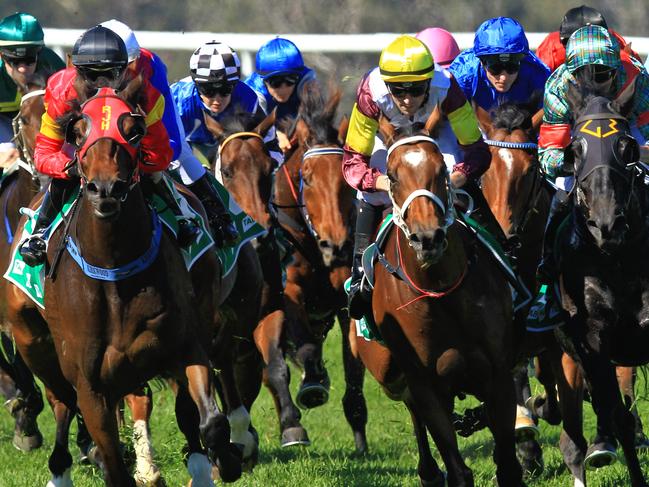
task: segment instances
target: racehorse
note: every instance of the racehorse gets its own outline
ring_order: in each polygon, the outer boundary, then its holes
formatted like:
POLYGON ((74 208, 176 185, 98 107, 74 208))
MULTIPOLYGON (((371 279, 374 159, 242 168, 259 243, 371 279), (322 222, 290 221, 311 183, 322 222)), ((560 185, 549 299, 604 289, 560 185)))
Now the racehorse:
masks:
POLYGON ((365 430, 367 411, 362 391, 364 367, 351 353, 348 339, 349 319, 346 309, 346 295, 343 286, 350 273, 355 194, 343 179, 341 168, 343 152, 341 148, 348 125, 343 121, 337 130, 333 123, 341 95, 340 90, 331 90, 330 96, 326 99, 321 89, 312 83, 304 87, 298 116, 282 127, 289 136, 293 147, 285 153, 285 163, 276 173, 272 205, 277 210, 277 219, 293 248, 293 260, 288 267, 285 292, 290 339, 294 347, 294 358, 304 371, 296 400, 304 408, 315 408, 328 400, 329 378, 322 360, 322 344, 336 317, 342 330, 346 389, 343 399, 344 412, 353 432, 357 451, 364 453, 367 449, 365 430))
MULTIPOLYGON (((209 343, 211 332, 209 325, 215 312, 213 296, 222 283, 217 279, 220 263, 214 254, 206 251, 203 271, 213 278, 205 285, 210 289, 193 289, 190 276, 173 237, 162 231, 159 219, 146 205, 139 181, 139 143, 146 130, 143 116, 126 102, 136 105, 142 81, 139 76, 117 95, 107 87, 70 114, 71 142, 77 146, 77 157, 70 166, 75 168, 83 183, 80 193, 63 225, 51 235, 48 247, 48 270, 44 290, 45 309, 41 310, 15 286, 8 286, 8 317, 17 346, 28 365, 61 402, 57 417, 57 445, 50 459, 50 467, 56 466, 55 476, 62 477, 72 464, 66 448, 58 440, 66 439, 72 410, 80 409, 89 431, 99 450, 107 485, 136 485, 124 466, 119 447, 115 407, 120 398, 159 373, 170 374, 179 381, 176 409, 179 426, 187 436, 191 453, 203 452, 206 447, 219 464, 222 478, 229 482, 241 476, 240 455, 235 454, 230 445, 230 429, 226 416, 219 411, 211 393, 209 360, 202 344, 209 343)), ((192 470, 192 456, 187 467, 192 470)))
POLYGON ((383 386, 392 394, 404 398, 411 411, 420 448, 420 479, 424 485, 443 485, 437 464, 428 465, 430 478, 423 477, 421 457, 426 428, 431 434, 448 470, 448 485, 473 485, 473 475, 460 456, 451 417, 455 395, 464 392, 472 393, 485 402, 490 426, 495 441, 494 456, 497 466, 497 480, 500 485, 521 485, 522 471, 516 459, 514 444, 514 389, 510 371, 513 364, 513 341, 512 302, 504 274, 496 269, 493 259, 475 239, 473 232, 456 221, 453 204, 454 194, 443 158, 434 140, 417 126, 388 138, 387 173, 390 180, 395 227, 389 233, 375 269, 372 311, 374 320, 390 354, 391 363, 375 363, 375 371, 382 368, 383 386))
MULTIPOLYGON (((569 197, 572 207, 568 228, 560 242, 560 285, 562 306, 568 312, 568 322, 557 331, 562 348, 578 362, 588 385, 593 408, 597 416, 597 436, 614 443, 613 436, 621 443, 632 486, 646 486, 634 445, 634 420, 619 392, 614 365, 637 366, 649 362, 649 301, 649 265, 640 257, 648 251, 648 231, 646 223, 649 212, 649 193, 644 183, 644 171, 637 163, 639 156, 638 144, 630 134, 629 123, 626 117, 632 108, 636 82, 631 82, 613 102, 602 96, 583 78, 579 85, 570 85, 567 94, 567 102, 574 114, 573 139, 564 152, 564 170, 573 173, 575 182, 569 197)), ((573 455, 575 464, 583 463, 586 442, 578 431, 565 446, 573 455)))
MULTIPOLYGON (((25 86, 18 87, 22 95, 20 109, 13 122, 15 143, 20 155, 19 167, 14 173, 5 177, 0 188, 0 206, 4 223, 0 228, 0 267, 6 270, 10 256, 10 249, 20 216, 19 209, 28 204, 40 189, 41 183, 33 164, 33 150, 36 136, 40 127, 41 117, 45 109, 43 102, 45 77, 38 75, 30 78, 25 86)), ((2 393, 7 398, 9 408, 16 421, 13 443, 21 451, 29 451, 40 446, 42 442, 42 437, 35 419, 43 407, 42 396, 20 354, 15 354, 11 363, 6 362, 4 354, 0 353, 0 370, 4 377, 2 381, 2 393)), ((5 298, 7 281, 0 279, 0 327, 7 328, 5 298)), ((2 338, 5 349, 12 350, 11 340, 2 332, 2 338)))
MULTIPOLYGON (((273 397, 280 422, 280 442, 283 447, 310 444, 307 432, 300 422, 301 415, 294 403, 289 390, 289 370, 285 360, 285 311, 280 250, 276 238, 277 228, 274 223, 270 209, 270 202, 275 164, 264 145, 264 138, 275 122, 274 112, 263 120, 257 120, 253 115, 246 112, 237 112, 232 116, 225 119, 222 124, 205 115, 206 126, 219 142, 218 157, 212 166, 222 179, 225 186, 243 210, 268 231, 267 235, 257 239, 256 249, 263 269, 263 286, 260 319, 252 337, 265 363, 263 378, 273 397)), ((248 374, 243 370, 237 375, 240 387, 246 387, 247 392, 243 393, 244 403, 249 411, 258 394, 260 381, 249 374, 256 369, 246 366, 248 374)))

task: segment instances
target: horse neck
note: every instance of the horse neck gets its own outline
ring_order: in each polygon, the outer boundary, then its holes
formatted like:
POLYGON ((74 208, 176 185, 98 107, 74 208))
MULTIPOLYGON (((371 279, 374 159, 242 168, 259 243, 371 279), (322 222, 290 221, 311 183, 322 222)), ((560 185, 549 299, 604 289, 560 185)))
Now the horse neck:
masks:
POLYGON ((103 220, 95 216, 93 207, 86 195, 82 196, 71 226, 71 235, 77 242, 84 259, 93 265, 113 268, 121 266, 131 262, 144 254, 151 244, 153 230, 150 211, 146 204, 140 187, 136 186, 128 193, 128 197, 121 205, 121 209, 118 217, 112 220, 103 220))
POLYGON ((280 210, 291 216, 299 219, 301 216, 299 209, 296 205, 299 203, 299 173, 302 161, 302 156, 306 150, 300 145, 288 158, 279 170, 275 180, 274 191, 274 202, 285 207, 280 210))

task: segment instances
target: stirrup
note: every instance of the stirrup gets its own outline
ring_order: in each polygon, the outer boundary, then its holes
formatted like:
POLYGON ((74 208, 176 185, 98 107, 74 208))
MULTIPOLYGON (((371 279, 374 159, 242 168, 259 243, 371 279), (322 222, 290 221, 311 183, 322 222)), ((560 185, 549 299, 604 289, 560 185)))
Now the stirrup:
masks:
POLYGON ((178 245, 182 248, 187 248, 193 243, 200 232, 200 227, 196 223, 189 219, 183 217, 177 219, 178 226, 177 239, 178 245))
POLYGON ((30 267, 34 267, 45 263, 47 247, 46 243, 41 235, 36 234, 31 236, 20 245, 19 252, 24 262, 30 267))

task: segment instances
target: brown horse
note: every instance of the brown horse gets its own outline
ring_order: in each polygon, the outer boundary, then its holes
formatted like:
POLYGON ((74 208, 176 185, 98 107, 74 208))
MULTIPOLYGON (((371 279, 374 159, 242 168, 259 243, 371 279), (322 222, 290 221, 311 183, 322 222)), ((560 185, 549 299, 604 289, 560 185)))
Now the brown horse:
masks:
MULTIPOLYGON (((1 188, 0 201, 1 214, 4 224, 0 226, 0 267, 5 270, 8 266, 11 246, 20 216, 19 209, 28 204, 41 188, 41 181, 37 174, 33 164, 33 149, 44 109, 43 99, 45 83, 45 76, 35 76, 29 80, 25 87, 20 87, 22 95, 20 110, 14 120, 15 143, 20 155, 19 169, 3 179, 1 188)), ((29 451, 40 446, 43 441, 35 419, 44 406, 39 388, 35 386, 33 377, 19 354, 15 354, 11 363, 6 361, 4 354, 0 353, 0 388, 16 421, 13 443, 20 450, 29 451)), ((6 280, 0 279, 0 328, 7 329, 5 296, 7 284, 6 280)), ((3 331, 1 337, 5 350, 13 350, 11 339, 3 331)))
POLYGON ((328 400, 329 378, 322 360, 322 342, 337 317, 342 330, 346 389, 343 399, 343 406, 346 418, 352 428, 357 451, 365 452, 367 448, 365 429, 367 410, 362 391, 364 369, 361 363, 352 355, 347 338, 350 323, 346 308, 346 295, 342 286, 350 274, 354 204, 354 193, 344 180, 341 171, 342 151, 341 147, 348 125, 343 122, 338 129, 334 128, 333 122, 340 97, 340 90, 334 90, 328 100, 316 86, 310 85, 303 92, 301 106, 296 118, 286 130, 293 142, 293 147, 285 155, 285 164, 277 171, 274 189, 273 206, 277 211, 277 218, 294 250, 293 259, 287 270, 286 299, 289 338, 294 347, 294 358, 304 371, 296 400, 302 407, 309 408, 319 406, 328 400))
MULTIPOLYGON (((263 379, 274 399, 280 425, 280 442, 282 446, 306 445, 310 443, 306 430, 300 423, 301 415, 294 403, 289 390, 289 370, 284 357, 285 330, 285 311, 280 250, 275 237, 278 230, 271 213, 270 202, 275 163, 264 146, 264 138, 275 122, 274 112, 263 120, 258 120, 251 114, 242 112, 225 119, 222 124, 209 117, 205 117, 206 126, 219 142, 218 158, 214 163, 214 169, 219 172, 225 186, 245 212, 267 229, 268 234, 257 239, 256 246, 263 272, 263 286, 261 304, 261 317, 252 337, 265 365, 263 379)), ((247 371, 239 366, 238 381, 241 388, 247 388, 242 394, 246 407, 250 409, 259 392, 261 375, 255 379, 254 372, 260 372, 259 368, 247 367, 247 371)))
MULTIPOLYGON (((211 321, 215 313, 213 297, 219 293, 219 262, 211 252, 204 253, 202 271, 213 277, 206 286, 195 290, 173 237, 162 231, 157 216, 147 208, 138 180, 138 143, 145 130, 143 119, 124 102, 138 97, 141 80, 137 77, 117 96, 108 92, 84 104, 84 115, 73 123, 74 142, 79 145, 77 169, 84 183, 81 194, 64 225, 51 236, 48 248, 48 276, 45 283, 45 310, 40 310, 15 286, 8 288, 8 316, 17 345, 26 362, 69 411, 79 408, 99 450, 107 485, 135 485, 125 467, 119 449, 115 406, 122 397, 159 372, 171 374, 181 383, 177 398, 177 419, 190 444, 190 451, 202 451, 206 446, 220 464, 223 480, 235 480, 240 474, 240 457, 231 452, 228 419, 220 412, 211 394, 209 361, 202 344, 209 342, 211 321), (95 105, 111 108, 108 124, 115 124, 109 137, 87 140, 95 105), (103 275, 134 262, 135 269, 113 280, 104 280, 87 270, 98 268, 103 275), (199 427, 202 442, 197 442, 199 427)), ((70 414, 62 412, 57 418, 57 440, 67 438, 70 414)), ((101 126, 96 118, 94 127, 101 126)))
MULTIPOLYGON (((453 195, 443 158, 434 140, 422 133, 398 134, 388 152, 387 173, 391 183, 391 196, 396 227, 390 232, 379 260, 383 265, 376 265, 372 306, 374 319, 389 351, 395 368, 387 368, 388 361, 377 367, 389 392, 407 399, 418 433, 417 438, 425 437, 425 427, 430 431, 447 468, 449 485, 473 485, 473 475, 464 463, 459 452, 451 417, 454 397, 461 392, 472 393, 485 402, 489 424, 495 440, 494 456, 497 466, 497 478, 500 485, 521 485, 522 471, 516 459, 514 444, 514 388, 509 369, 514 365, 512 303, 506 280, 484 248, 477 244, 472 232, 454 220, 453 195)), ((440 484, 439 471, 436 465, 429 466, 434 478, 419 478, 440 484)))

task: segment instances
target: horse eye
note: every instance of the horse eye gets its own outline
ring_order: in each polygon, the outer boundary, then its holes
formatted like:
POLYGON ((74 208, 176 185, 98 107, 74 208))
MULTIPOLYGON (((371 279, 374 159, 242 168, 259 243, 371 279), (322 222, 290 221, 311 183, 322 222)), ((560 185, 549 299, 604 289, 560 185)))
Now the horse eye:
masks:
POLYGON ((228 166, 224 167, 222 165, 221 169, 221 173, 224 179, 232 179, 234 175, 234 174, 233 170, 229 167, 228 166))

